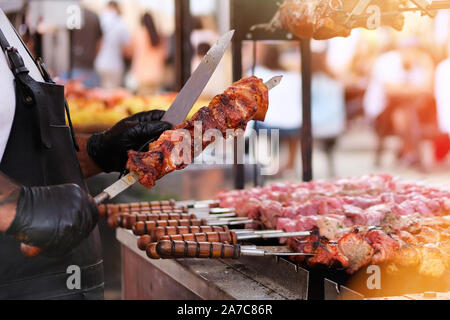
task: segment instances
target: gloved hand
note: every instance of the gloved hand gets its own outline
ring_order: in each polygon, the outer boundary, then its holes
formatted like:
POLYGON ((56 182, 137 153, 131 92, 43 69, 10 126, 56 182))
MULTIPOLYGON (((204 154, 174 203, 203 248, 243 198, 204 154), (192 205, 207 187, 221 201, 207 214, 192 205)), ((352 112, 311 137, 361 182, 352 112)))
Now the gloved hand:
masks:
POLYGON ((21 191, 17 204, 16 215, 11 225, 5 233, 12 236, 26 244, 42 248, 45 255, 50 256, 61 256, 66 254, 79 245, 83 239, 87 238, 97 223, 99 216, 98 208, 85 192, 77 185, 73 184, 60 185, 45 187, 22 187, 21 191))
POLYGON ((125 168, 126 163, 128 158, 127 151, 132 150, 138 151, 142 147, 149 141, 158 139, 163 132, 171 129, 172 125, 166 122, 160 121, 166 111, 153 110, 146 112, 142 112, 122 120, 109 130, 103 133, 93 135, 89 140, 87 144, 87 150, 89 155, 104 172, 122 172, 125 168))

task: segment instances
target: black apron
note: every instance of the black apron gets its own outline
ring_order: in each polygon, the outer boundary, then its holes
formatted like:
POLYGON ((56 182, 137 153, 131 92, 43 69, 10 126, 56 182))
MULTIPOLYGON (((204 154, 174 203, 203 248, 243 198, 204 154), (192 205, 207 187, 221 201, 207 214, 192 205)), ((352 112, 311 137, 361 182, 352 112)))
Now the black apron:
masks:
MULTIPOLYGON (((46 82, 42 83, 32 79, 18 51, 10 46, 2 31, 0 29, 0 45, 6 55, 15 78, 16 105, 14 119, 8 142, 0 166, 0 170, 20 184, 27 186, 45 186, 69 183, 74 183, 87 190, 76 155, 76 144, 64 95, 64 87, 52 82, 43 64, 37 64, 46 82), (69 120, 69 127, 66 123, 66 112, 69 120)), ((55 258, 40 256, 31 259, 24 257, 20 250, 20 243, 12 238, 0 233, 0 299, 103 299, 103 266, 99 233, 97 226, 90 236, 66 256, 55 258), (80 267, 81 289, 68 289, 68 282, 73 284, 69 267, 74 265, 80 267)), ((49 216, 59 212, 48 212, 49 216)))

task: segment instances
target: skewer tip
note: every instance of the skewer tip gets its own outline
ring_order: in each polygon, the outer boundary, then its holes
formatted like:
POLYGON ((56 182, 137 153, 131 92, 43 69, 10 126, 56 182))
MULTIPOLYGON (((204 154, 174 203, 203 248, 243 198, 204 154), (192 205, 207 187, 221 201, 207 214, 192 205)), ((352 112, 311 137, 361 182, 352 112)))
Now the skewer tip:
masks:
POLYGON ((273 77, 264 84, 267 86, 268 90, 270 90, 279 85, 283 77, 283 76, 279 75, 281 76, 277 76, 273 77))

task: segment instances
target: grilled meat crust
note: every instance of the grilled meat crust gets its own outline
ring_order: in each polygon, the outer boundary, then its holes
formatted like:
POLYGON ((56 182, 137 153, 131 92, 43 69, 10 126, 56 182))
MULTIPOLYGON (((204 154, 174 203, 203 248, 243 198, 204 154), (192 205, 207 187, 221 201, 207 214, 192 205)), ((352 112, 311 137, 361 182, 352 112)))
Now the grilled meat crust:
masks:
POLYGON ((351 274, 370 263, 375 251, 366 239, 356 231, 354 231, 342 237, 338 242, 338 247, 341 253, 348 258, 349 262, 346 272, 351 274))
MULTIPOLYGON (((346 37, 350 35, 352 29, 360 27, 364 28, 368 28, 368 19, 361 19, 351 20, 347 25, 346 22, 347 15, 343 12, 351 12, 356 4, 358 0, 348 0, 340 2, 333 0, 285 0, 281 6, 279 12, 279 20, 282 27, 300 38, 323 40, 329 39, 335 37, 346 37)), ((385 12, 394 12, 398 11, 399 6, 408 2, 404 0, 373 0, 370 5, 375 5, 385 12)), ((381 24, 389 26, 400 31, 404 25, 404 17, 402 12, 381 17, 381 24)))
POLYGON ((442 276, 450 266, 450 240, 437 237, 434 231, 434 237, 430 237, 432 231, 427 227, 423 227, 422 231, 414 236, 406 231, 401 231, 396 234, 388 234, 380 230, 368 228, 357 228, 341 237, 336 241, 330 241, 326 238, 319 235, 319 231, 316 227, 310 236, 288 240, 287 244, 296 252, 312 253, 314 257, 294 257, 295 261, 305 263, 311 267, 318 265, 329 267, 345 268, 347 273, 352 274, 370 264, 382 264, 387 263, 387 270, 392 273, 399 272, 399 267, 406 268, 416 267, 419 275, 437 278, 442 276), (425 239, 424 234, 430 236, 425 239))

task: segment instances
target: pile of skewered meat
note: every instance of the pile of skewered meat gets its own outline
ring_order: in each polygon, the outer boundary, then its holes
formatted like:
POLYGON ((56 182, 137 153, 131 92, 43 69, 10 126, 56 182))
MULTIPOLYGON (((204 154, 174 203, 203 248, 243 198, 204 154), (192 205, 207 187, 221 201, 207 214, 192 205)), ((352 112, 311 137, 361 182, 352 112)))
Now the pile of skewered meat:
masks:
POLYGON ((293 239, 288 242, 297 251, 317 254, 312 258, 306 258, 309 265, 318 264, 345 267, 348 273, 353 273, 362 267, 371 263, 393 262, 390 266, 391 270, 395 270, 396 263, 402 266, 416 264, 423 275, 441 275, 449 265, 449 221, 446 216, 450 214, 450 192, 398 180, 389 175, 370 175, 359 178, 304 183, 276 184, 263 188, 222 192, 217 195, 221 207, 234 207, 238 215, 260 220, 263 228, 284 230, 288 232, 299 231, 316 231, 307 239, 293 239), (409 261, 403 255, 409 255, 409 261))
POLYGON ((368 265, 379 264, 385 264, 388 272, 392 274, 398 273, 403 268, 415 268, 418 274, 425 276, 437 278, 450 271, 450 234, 449 221, 439 221, 431 222, 439 225, 427 226, 426 222, 414 230, 396 230, 389 233, 380 229, 364 227, 357 227, 334 240, 330 240, 325 237, 320 236, 320 232, 317 228, 312 235, 304 238, 293 238, 288 240, 289 245, 297 252, 314 253, 314 257, 305 259, 297 257, 295 259, 300 262, 305 262, 310 266, 322 265, 329 267, 345 268, 347 273, 351 274, 368 265))
POLYGON ((213 98, 208 107, 203 107, 190 120, 186 121, 163 133, 158 140, 149 145, 149 152, 141 152, 129 151, 129 159, 127 165, 127 169, 138 174, 140 183, 151 189, 156 180, 173 171, 182 169, 189 165, 196 156, 214 140, 203 140, 200 146, 194 143, 194 133, 196 129, 196 122, 201 123, 201 129, 202 134, 211 129, 219 130, 225 138, 227 129, 244 129, 250 120, 256 120, 263 121, 268 108, 268 89, 261 79, 254 77, 247 77, 235 83, 223 93, 213 98), (189 154, 183 154, 183 143, 189 147, 189 154))
MULTIPOLYGON (((285 0, 281 6, 279 12, 279 21, 282 27, 300 38, 323 40, 335 37, 345 37, 350 35, 352 29, 360 27, 369 28, 367 21, 370 19, 370 14, 365 11, 354 19, 347 20, 347 14, 353 11, 359 0, 285 0)), ((367 5, 373 5, 380 9, 380 12, 393 12, 395 13, 380 17, 380 24, 390 26, 398 30, 402 30, 404 23, 404 15, 397 10, 401 5, 405 5, 408 1, 402 0, 373 0, 367 5)))
MULTIPOLYGON (((434 188, 423 187, 413 183, 404 182, 386 174, 370 175, 357 178, 297 183, 275 184, 262 188, 257 188, 219 192, 216 197, 220 202, 220 206, 226 208, 230 207, 235 208, 238 215, 260 220, 266 228, 271 229, 277 228, 291 230, 312 230, 313 227, 321 225, 321 218, 326 217, 328 221, 334 221, 337 229, 359 225, 381 225, 385 220, 391 224, 408 224, 412 223, 421 217, 430 217, 450 214, 450 192, 434 188)), ((332 229, 326 233, 331 238, 332 229)))

